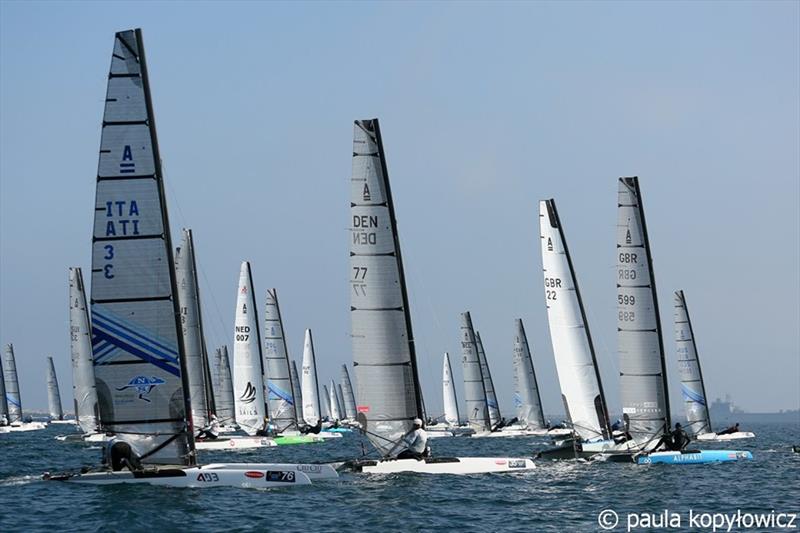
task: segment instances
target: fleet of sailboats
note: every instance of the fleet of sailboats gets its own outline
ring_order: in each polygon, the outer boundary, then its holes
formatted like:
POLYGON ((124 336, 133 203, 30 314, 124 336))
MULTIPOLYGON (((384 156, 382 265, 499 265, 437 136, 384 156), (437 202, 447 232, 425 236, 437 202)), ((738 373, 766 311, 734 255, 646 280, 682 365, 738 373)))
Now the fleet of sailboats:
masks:
MULTIPOLYGON (((503 418, 485 348, 468 310, 459 316, 465 411, 461 410, 449 354, 444 352, 442 370, 443 416, 427 421, 403 263, 379 120, 355 120, 350 201, 350 319, 355 387, 345 364, 338 379, 320 387, 312 331, 305 329, 301 374, 289 356, 276 288, 267 290, 262 335, 250 262, 241 262, 235 312, 232 363, 225 345, 214 350, 213 365, 206 346, 193 233, 184 228, 179 248, 173 248, 141 30, 117 32, 110 66, 99 156, 92 245, 91 307, 88 303, 80 267, 69 268, 70 340, 75 420, 65 420, 53 358, 47 357, 47 386, 50 423, 75 423, 81 433, 61 440, 109 441, 104 465, 94 470, 44 476, 50 479, 92 484, 143 483, 176 486, 290 487, 338 477, 336 469, 347 468, 364 473, 466 474, 527 471, 536 468, 529 457, 441 457, 410 451, 409 436, 426 424, 431 436, 511 437, 566 437, 539 457, 561 459, 596 457, 645 464, 689 464, 753 459, 751 452, 740 450, 660 450, 672 427, 665 352, 652 257, 638 177, 619 178, 616 233, 617 345, 622 422, 612 426, 596 353, 563 226, 553 199, 538 203, 545 304, 567 428, 552 428, 545 416, 530 345, 521 319, 515 319, 513 350, 515 417, 510 423, 503 418), (246 463, 198 464, 198 450, 233 450, 318 441, 358 427, 377 455, 335 464, 246 463), (207 429, 216 425, 245 435, 207 436, 207 429)), ((697 441, 730 440, 755 437, 751 432, 716 434, 712 429, 694 333, 683 291, 674 292, 675 340, 687 426, 697 441)), ((7 344, 0 365, 0 433, 44 429, 45 423, 24 421, 13 345, 7 344)))

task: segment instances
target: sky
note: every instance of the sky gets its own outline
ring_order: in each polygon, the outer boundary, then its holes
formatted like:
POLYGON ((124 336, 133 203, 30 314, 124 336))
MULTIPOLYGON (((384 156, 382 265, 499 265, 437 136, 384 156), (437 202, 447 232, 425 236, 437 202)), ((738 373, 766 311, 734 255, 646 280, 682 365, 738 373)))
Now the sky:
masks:
POLYGON ((639 175, 654 259, 674 416, 682 416, 672 324, 672 290, 685 290, 710 399, 728 394, 746 411, 800 408, 800 28, 800 2, 535 2, 493 3, 41 2, 1 1, 0 6, 0 344, 15 344, 23 404, 27 409, 46 408, 46 355, 54 356, 65 407, 72 405, 68 334, 68 266, 80 266, 88 273, 100 127, 114 32, 139 26, 143 30, 174 242, 182 226, 194 229, 208 346, 232 345, 234 311, 240 261, 250 260, 260 306, 267 288, 277 287, 291 355, 300 362, 305 327, 313 330, 321 383, 338 376, 341 363, 351 364, 348 234, 353 119, 380 118, 405 264, 422 383, 429 412, 441 412, 441 353, 450 351, 462 401, 458 313, 469 309, 482 336, 504 415, 513 412, 512 349, 515 317, 524 319, 546 413, 563 416, 544 303, 538 231, 538 200, 555 197, 581 288, 611 411, 620 412, 616 334, 615 243, 617 177, 639 175))

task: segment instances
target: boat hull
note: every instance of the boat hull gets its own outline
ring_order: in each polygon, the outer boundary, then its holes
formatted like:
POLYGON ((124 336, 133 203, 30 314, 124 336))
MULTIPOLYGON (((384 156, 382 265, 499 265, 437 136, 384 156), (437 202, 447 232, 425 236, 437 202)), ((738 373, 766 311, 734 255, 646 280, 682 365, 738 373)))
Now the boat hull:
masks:
POLYGON ((324 441, 325 439, 316 435, 280 435, 273 438, 277 445, 294 445, 314 443, 319 443, 324 441))
POLYGON ((751 432, 734 432, 736 433, 725 434, 721 435, 716 433, 708 433, 696 435, 694 438, 699 441, 724 441, 754 438, 755 434, 751 432))
POLYGON ((685 450, 680 451, 654 452, 642 455, 636 457, 636 463, 641 465, 654 464, 702 464, 724 462, 733 462, 743 460, 753 460, 752 452, 747 451, 725 450, 685 450))
POLYGON ((375 461, 362 461, 354 464, 356 470, 367 474, 385 474, 410 472, 432 474, 452 474, 457 475, 491 473, 503 473, 527 471, 535 469, 532 459, 522 458, 460 457, 458 458, 429 458, 422 460, 406 459, 375 461))
POLYGON ((47 427, 45 423, 39 422, 29 422, 25 423, 20 423, 2 427, 3 432, 22 432, 29 431, 42 430, 47 427))
POLYGON ((226 437, 210 440, 195 441, 195 447, 199 450, 236 450, 260 448, 278 446, 274 439, 263 437, 247 437, 233 436, 231 437, 226 437))
POLYGON ((244 464, 238 463, 215 463, 203 466, 203 470, 232 469, 241 469, 245 466, 248 470, 291 471, 302 472, 313 481, 330 480, 339 479, 339 475, 333 465, 329 464, 303 464, 281 463, 248 463, 244 464))

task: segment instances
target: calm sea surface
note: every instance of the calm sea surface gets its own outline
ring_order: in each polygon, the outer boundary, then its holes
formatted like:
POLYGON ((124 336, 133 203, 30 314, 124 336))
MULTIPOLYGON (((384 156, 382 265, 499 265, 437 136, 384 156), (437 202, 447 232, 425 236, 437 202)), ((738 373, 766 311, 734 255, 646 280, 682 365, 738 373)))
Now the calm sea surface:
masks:
MULTIPOLYGON (((627 513, 679 513, 682 531, 691 530, 688 513, 741 513, 800 512, 800 455, 792 452, 791 445, 800 445, 800 426, 785 424, 763 424, 742 428, 755 431, 758 438, 726 444, 709 443, 700 447, 745 449, 753 451, 754 462, 711 465, 643 466, 606 463, 537 462, 537 471, 515 474, 467 476, 397 475, 380 477, 346 474, 337 482, 319 482, 313 486, 286 490, 204 489, 177 489, 143 486, 93 487, 38 480, 43 471, 73 469, 99 462, 100 448, 56 441, 53 436, 72 430, 64 425, 27 433, 0 434, 0 532, 15 531, 247 531, 425 531, 457 529, 463 531, 597 531, 599 511, 612 508, 622 519, 615 531, 624 531, 627 513)), ((361 436, 350 434, 341 439, 310 445, 274 447, 253 452, 203 453, 201 462, 307 462, 345 460, 361 453, 361 436)), ((436 455, 509 456, 529 455, 548 444, 545 439, 527 438, 484 439, 454 438, 431 440, 436 455)), ((778 528, 760 527, 763 532, 778 528)))

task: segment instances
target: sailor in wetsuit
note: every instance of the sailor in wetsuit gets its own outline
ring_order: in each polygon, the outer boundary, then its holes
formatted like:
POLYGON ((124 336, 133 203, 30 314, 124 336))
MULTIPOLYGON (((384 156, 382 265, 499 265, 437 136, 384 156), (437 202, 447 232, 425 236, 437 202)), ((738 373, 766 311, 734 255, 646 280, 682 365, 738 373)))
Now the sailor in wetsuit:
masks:
POLYGON ((397 455, 397 459, 415 459, 420 460, 430 455, 430 450, 427 445, 428 436, 424 429, 422 429, 422 420, 418 418, 413 420, 414 428, 402 438, 402 443, 406 445, 406 449, 397 455))
POLYGON ((219 423, 216 416, 212 414, 207 425, 202 428, 195 439, 199 440, 217 440, 220 430, 219 423))
POLYGON ((673 431, 662 436, 658 443, 654 449, 658 451, 663 444, 665 451, 679 451, 683 450, 687 447, 691 440, 685 430, 683 430, 680 423, 676 423, 673 431))
POLYGON ((733 426, 729 427, 719 432, 717 432, 717 435, 723 435, 732 434, 740 431, 739 427, 739 423, 738 422, 733 426))
POLYGON ((115 436, 108 441, 104 450, 103 457, 103 463, 110 467, 114 471, 119 471, 127 467, 130 471, 141 470, 142 468, 139 458, 130 445, 126 442, 115 436))

